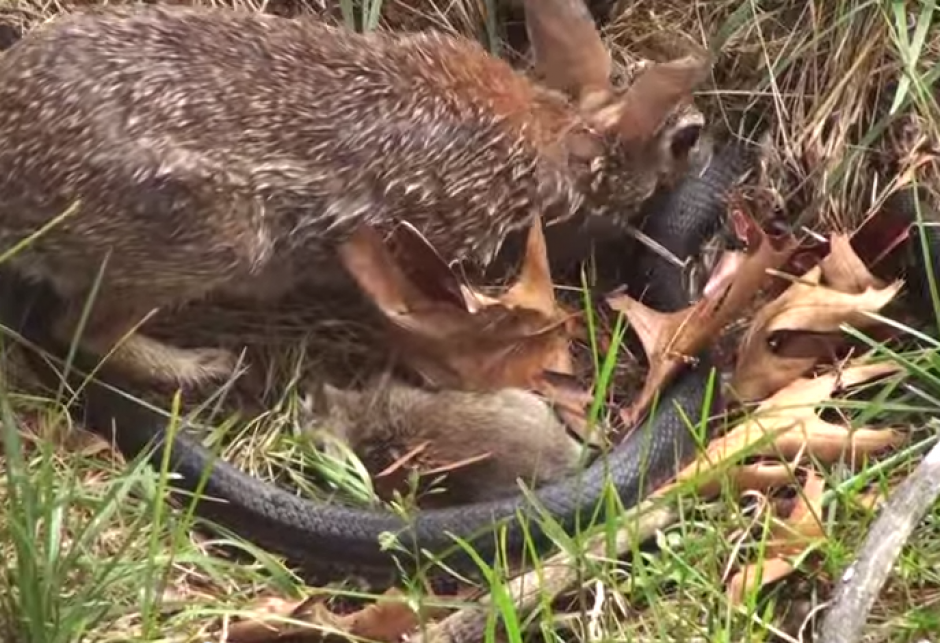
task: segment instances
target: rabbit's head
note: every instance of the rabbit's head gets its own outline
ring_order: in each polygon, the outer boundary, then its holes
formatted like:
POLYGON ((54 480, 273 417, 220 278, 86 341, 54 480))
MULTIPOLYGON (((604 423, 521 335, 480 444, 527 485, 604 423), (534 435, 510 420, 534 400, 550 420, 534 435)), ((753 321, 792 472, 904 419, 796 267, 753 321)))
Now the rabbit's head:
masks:
POLYGON ((561 145, 569 165, 585 167, 590 210, 619 218, 630 218, 638 208, 658 187, 670 184, 683 174, 704 126, 702 115, 691 104, 693 89, 710 74, 711 61, 705 56, 689 56, 667 62, 649 64, 640 70, 625 88, 614 87, 611 80, 611 57, 583 0, 524 0, 527 28, 538 74, 544 86, 566 95, 578 114, 580 124, 565 131, 561 145))

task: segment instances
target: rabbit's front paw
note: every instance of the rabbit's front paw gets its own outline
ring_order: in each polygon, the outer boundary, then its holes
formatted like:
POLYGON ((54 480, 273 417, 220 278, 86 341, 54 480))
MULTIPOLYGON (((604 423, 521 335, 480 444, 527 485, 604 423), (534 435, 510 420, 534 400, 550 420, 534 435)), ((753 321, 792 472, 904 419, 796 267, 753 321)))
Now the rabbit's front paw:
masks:
POLYGON ((238 362, 234 354, 228 350, 215 348, 180 348, 142 334, 137 333, 132 335, 112 353, 111 362, 149 380, 162 382, 184 388, 198 388, 211 382, 229 379, 235 372, 235 368, 238 362))
POLYGON ((185 388, 198 388, 226 381, 234 375, 237 362, 235 355, 229 351, 222 349, 204 348, 199 349, 186 349, 173 351, 172 359, 165 359, 161 365, 159 378, 185 388))
POLYGON ((225 349, 205 348, 207 349, 193 349, 190 372, 196 384, 210 380, 222 380, 231 377, 235 370, 238 363, 236 355, 230 351, 225 349))

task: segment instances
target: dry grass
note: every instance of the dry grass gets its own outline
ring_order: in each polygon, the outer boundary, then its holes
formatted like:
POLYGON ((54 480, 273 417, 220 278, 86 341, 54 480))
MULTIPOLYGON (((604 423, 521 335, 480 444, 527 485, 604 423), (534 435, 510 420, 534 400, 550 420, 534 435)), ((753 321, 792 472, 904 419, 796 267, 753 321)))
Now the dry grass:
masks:
MULTIPOLYGON (((904 23, 887 3, 870 0, 820 0, 761 3, 752 0, 685 3, 680 0, 640 0, 613 4, 604 32, 617 61, 627 67, 637 58, 666 58, 710 43, 716 56, 715 87, 701 95, 698 105, 714 123, 747 137, 760 125, 773 125, 775 158, 770 159, 769 173, 789 217, 818 230, 854 226, 917 168, 917 179, 940 197, 940 164, 929 158, 940 142, 940 109, 930 83, 940 75, 940 29, 929 30, 920 49, 913 44, 917 18, 928 4, 912 3, 910 33, 898 31, 904 23)), ((121 548, 126 558, 110 571, 91 604, 73 600, 74 612, 59 611, 61 632, 15 620, 47 614, 19 594, 0 606, 10 640, 73 641, 82 621, 89 640, 207 640, 206 626, 222 610, 248 606, 258 593, 288 594, 299 584, 270 558, 251 568, 207 555, 206 544, 190 533, 188 521, 159 510, 158 480, 141 471, 127 473, 109 452, 40 439, 24 459, 23 481, 43 476, 67 482, 32 499, 36 507, 65 507, 71 529, 88 522, 113 486, 136 484, 152 492, 142 499, 124 499, 120 516, 113 515, 88 544, 92 561, 109 561, 121 548), (174 551, 183 559, 164 558, 174 551)), ((327 373, 345 382, 383 367, 386 357, 371 333, 368 314, 335 298, 300 299, 278 311, 251 311, 204 305, 161 323, 158 332, 195 343, 248 344, 255 377, 235 390, 225 407, 249 415, 265 410, 259 425, 225 450, 226 457, 267 478, 284 462, 309 462, 295 428, 297 389, 327 373)), ((695 542, 664 542, 666 554, 655 559, 638 553, 634 565, 644 571, 625 588, 618 579, 605 579, 611 592, 593 624, 612 636, 643 635, 665 640, 682 630, 714 640, 770 640, 772 631, 788 631, 787 615, 816 600, 815 590, 789 586, 779 595, 742 616, 721 600, 722 564, 734 556, 733 545, 722 539, 729 525, 717 520, 699 524, 695 542)), ((518 9, 503 1, 494 13, 491 0, 384 0, 380 26, 393 29, 438 28, 471 35, 523 65, 526 47, 518 9)), ((899 572, 898 585, 880 606, 875 638, 900 641, 940 624, 929 616, 940 592, 935 563, 940 558, 937 534, 927 528, 899 572)), ((8 0, 0 12, 0 23, 28 29, 51 16, 91 1, 8 0)), ((238 5, 289 15, 305 11, 342 21, 341 4, 327 0, 234 0, 238 5)), ((10 399, 20 414, 19 425, 45 436, 63 429, 62 420, 51 420, 46 402, 22 396, 10 399)), ((10 588, 51 572, 47 567, 31 574, 7 569, 5 586, 10 588)), ((836 540, 829 558, 833 575, 852 552, 836 540)), ((23 489, 10 482, 0 487, 13 507, 23 507, 23 489), (19 505, 8 497, 19 488, 19 505)), ((76 598, 74 571, 63 569, 61 581, 76 598)), ((12 508, 0 530, 9 534, 18 521, 12 508)), ((179 0, 178 4, 227 4, 221 0, 179 0)), ((10 545, 5 552, 21 560, 28 552, 10 545)), ((38 551, 53 559, 49 543, 38 543, 38 551)), ((58 584, 52 584, 46 604, 54 605, 58 584)), ((723 518, 747 524, 746 515, 723 518)))

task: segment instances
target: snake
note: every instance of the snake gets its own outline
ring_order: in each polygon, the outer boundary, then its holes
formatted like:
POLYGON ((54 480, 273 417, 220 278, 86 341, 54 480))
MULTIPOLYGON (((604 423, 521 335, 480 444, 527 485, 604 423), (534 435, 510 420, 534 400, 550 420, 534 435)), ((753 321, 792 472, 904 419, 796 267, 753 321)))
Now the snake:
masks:
MULTIPOLYGON (((116 388, 96 379, 82 380, 82 391, 70 410, 76 420, 107 437, 127 460, 143 457, 159 471, 166 463, 175 476, 173 486, 187 494, 197 516, 283 558, 299 575, 320 580, 359 577, 374 585, 391 583, 415 568, 418 553, 431 553, 444 569, 473 576, 481 572, 476 557, 490 565, 500 553, 543 552, 553 546, 553 530, 571 534, 582 527, 620 517, 623 511, 636 506, 695 458, 699 443, 694 430, 721 406, 721 396, 711 382, 715 359, 706 347, 666 386, 645 416, 615 447, 570 477, 501 499, 419 511, 409 516, 385 507, 356 507, 309 499, 253 476, 219 457, 184 430, 171 430, 168 415, 123 394, 116 388), (615 492, 617 502, 610 502, 609 491, 615 492), (387 546, 391 536, 397 546, 387 546)), ((681 260, 692 257, 720 226, 732 185, 755 165, 757 153, 745 143, 733 141, 715 148, 706 161, 690 169, 678 184, 649 200, 641 230, 681 260)), ((52 295, 0 266, 0 321, 30 342, 51 351, 54 345, 43 323, 52 295)), ((634 255, 635 273, 648 281, 646 303, 666 312, 688 306, 692 300, 680 269, 646 248, 634 255)), ((913 207, 908 200, 899 206, 909 214, 913 207)), ((930 233, 934 250, 938 247, 935 231, 930 233)), ((72 363, 83 367, 80 353, 72 363)))

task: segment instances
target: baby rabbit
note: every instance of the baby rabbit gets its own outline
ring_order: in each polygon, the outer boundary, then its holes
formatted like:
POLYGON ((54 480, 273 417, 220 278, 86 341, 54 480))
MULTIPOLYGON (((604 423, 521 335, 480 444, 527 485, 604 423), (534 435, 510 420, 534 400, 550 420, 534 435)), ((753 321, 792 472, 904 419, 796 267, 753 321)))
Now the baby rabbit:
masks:
POLYGON ((70 14, 35 29, 0 57, 0 253, 49 226, 9 260, 26 277, 48 280, 72 309, 54 325, 60 340, 73 340, 90 293, 97 292, 79 342, 86 351, 110 355, 111 365, 176 386, 196 385, 231 374, 234 355, 218 349, 172 347, 133 329, 149 312, 212 296, 279 297, 305 278, 340 269, 334 250, 359 224, 387 229, 405 219, 418 228, 447 260, 487 265, 506 237, 542 215, 544 224, 596 216, 628 221, 655 188, 680 172, 699 129, 663 127, 708 72, 708 63, 690 58, 650 66, 623 92, 610 86, 610 58, 581 0, 525 0, 526 20, 542 84, 532 81, 472 41, 438 33, 359 34, 309 18, 292 19, 236 10, 161 6, 106 7, 70 14))
MULTIPOLYGON (((327 385, 304 398, 305 425, 324 431, 346 444, 374 475, 420 445, 428 444, 417 458, 433 467, 455 464, 480 456, 480 460, 455 467, 444 474, 443 489, 449 503, 464 503, 488 500, 519 493, 518 479, 531 487, 572 475, 580 465, 583 452, 582 444, 570 435, 549 404, 537 395, 521 389, 506 389, 484 393, 449 390, 433 392, 399 383, 369 385, 361 390, 340 389, 327 385)), ((329 442, 324 440, 322 445, 329 453, 329 442)))

